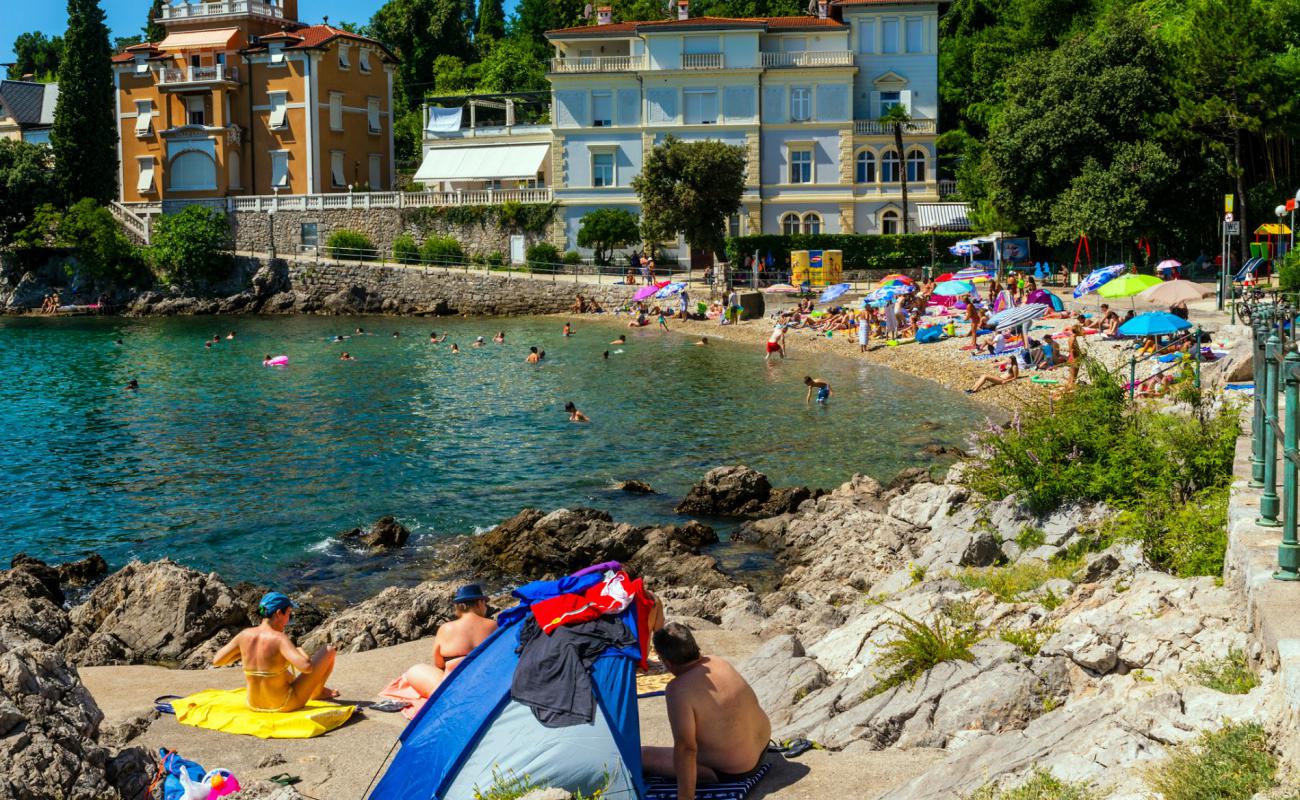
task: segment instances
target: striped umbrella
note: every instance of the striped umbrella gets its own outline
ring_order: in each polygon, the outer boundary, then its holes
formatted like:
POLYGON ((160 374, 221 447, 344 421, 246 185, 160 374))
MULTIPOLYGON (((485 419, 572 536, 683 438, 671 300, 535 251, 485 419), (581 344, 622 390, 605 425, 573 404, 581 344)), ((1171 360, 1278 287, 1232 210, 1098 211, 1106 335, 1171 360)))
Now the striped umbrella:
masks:
POLYGON ((995 330, 1000 331, 1020 327, 1042 317, 1050 311, 1049 307, 1041 304, 1029 304, 1011 308, 990 317, 986 324, 995 330))
POLYGON ((975 282, 988 281, 990 276, 986 271, 980 268, 975 268, 969 267, 959 271, 952 276, 953 280, 975 282))
POLYGON ((675 295, 681 292, 686 288, 687 284, 683 282, 673 282, 658 290, 653 296, 654 299, 666 299, 675 295))
POLYGON ((1104 284, 1124 273, 1128 267, 1123 264, 1118 264, 1096 269, 1082 280, 1073 292, 1073 297, 1077 299, 1100 288, 1104 284))
POLYGON ((867 295, 863 299, 863 303, 867 305, 882 305, 891 301, 899 295, 908 293, 912 291, 911 287, 903 286, 886 286, 877 289, 867 295))
POLYGON ((891 274, 884 276, 881 280, 881 285, 898 284, 912 285, 916 282, 911 278, 905 275, 899 274, 891 274))

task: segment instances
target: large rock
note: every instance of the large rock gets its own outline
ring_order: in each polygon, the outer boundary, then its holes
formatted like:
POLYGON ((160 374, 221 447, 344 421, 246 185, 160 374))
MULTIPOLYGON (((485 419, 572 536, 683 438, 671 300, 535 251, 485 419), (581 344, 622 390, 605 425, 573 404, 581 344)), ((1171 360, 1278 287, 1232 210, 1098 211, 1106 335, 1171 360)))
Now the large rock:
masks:
POLYGON ((51 588, 49 572, 20 563, 18 567, 0 572, 0 633, 7 632, 16 639, 33 639, 48 645, 58 643, 72 629, 68 616, 61 606, 63 597, 56 578, 51 588))
POLYGON ((454 581, 431 580, 410 588, 389 587, 378 595, 331 616, 298 643, 310 653, 329 643, 344 653, 359 652, 406 642, 432 635, 440 625, 452 619, 452 598, 458 583, 454 581))
POLYGON ((381 518, 375 522, 367 532, 357 528, 341 533, 339 538, 349 544, 366 548, 372 550, 387 550, 403 547, 410 536, 410 531, 391 515, 381 518))
POLYGON ((249 623, 248 611, 231 588, 214 573, 206 575, 168 560, 146 563, 132 562, 106 579, 70 615, 73 628, 60 647, 78 665, 157 663, 203 667, 203 663, 186 664, 189 655, 208 646, 207 650, 229 638, 249 623))
POLYGON ((677 513, 713 516, 743 516, 764 517, 793 512, 806 500, 820 496, 823 492, 802 487, 773 488, 766 476, 744 465, 719 467, 709 471, 700 482, 694 485, 676 509, 677 513))

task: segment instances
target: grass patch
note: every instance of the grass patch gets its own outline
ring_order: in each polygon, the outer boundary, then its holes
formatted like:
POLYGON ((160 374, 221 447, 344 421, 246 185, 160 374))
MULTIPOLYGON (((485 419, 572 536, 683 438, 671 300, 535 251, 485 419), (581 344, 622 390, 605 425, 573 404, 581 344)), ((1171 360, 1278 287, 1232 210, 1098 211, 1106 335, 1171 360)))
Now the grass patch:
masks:
POLYGON ((927 570, 924 566, 914 564, 909 567, 909 572, 913 585, 922 582, 925 578, 927 570))
POLYGON ((1216 732, 1202 734, 1196 744, 1180 748, 1162 763, 1151 768, 1147 776, 1149 785, 1167 800, 1248 800, 1258 792, 1272 787, 1278 761, 1269 746, 1268 738, 1262 726, 1256 723, 1229 725, 1216 732))
MULTIPOLYGON (((528 774, 518 775, 512 770, 505 774, 495 767, 492 772, 494 782, 485 790, 475 787, 472 800, 517 800, 539 789, 549 788, 535 782, 528 774)), ((598 800, 603 797, 605 791, 602 787, 589 796, 580 792, 572 793, 573 800, 598 800)), ((607 773, 604 777, 605 788, 610 785, 610 777, 607 773)))
MULTIPOLYGON (((999 567, 966 567, 955 573, 954 577, 967 588, 984 590, 994 595, 1000 601, 1009 603, 1018 602, 1027 594, 1036 590, 1049 580, 1061 578, 1068 579, 1078 571, 1083 564, 1082 556, 1071 559, 1055 559, 1046 563, 1033 561, 1021 562, 999 567)), ((1057 597, 1052 608, 1057 607, 1064 598, 1057 597)), ((1044 598, 1043 603, 1051 602, 1050 598, 1044 598)))
POLYGON ((1044 531, 1038 528, 1031 526, 1025 526, 1017 536, 1015 541, 1022 551, 1028 551, 1045 544, 1046 539, 1046 535, 1044 531))
POLYGON ((1000 631, 999 636, 1002 640, 1017 647, 1027 656, 1032 658, 1038 654, 1044 642, 1058 631, 1054 625, 1042 628, 1017 629, 1004 629, 1000 631))
POLYGON ((1226 656, 1199 661, 1189 665, 1188 672, 1194 681, 1198 684, 1226 694, 1238 695, 1247 693, 1259 685, 1259 678, 1250 665, 1244 651, 1232 648, 1226 656))
POLYGON ((1065 782, 1058 779, 1046 770, 1036 769, 1025 782, 1013 788, 1000 789, 991 784, 981 788, 972 794, 967 796, 966 800, 1097 800, 1100 796, 1089 784, 1080 782, 1065 782))
POLYGON ((879 695, 890 689, 905 683, 912 684, 922 675, 940 663, 957 660, 972 661, 973 657, 970 648, 984 636, 974 625, 959 625, 943 614, 938 614, 928 623, 913 618, 901 612, 895 611, 900 619, 887 622, 900 635, 883 646, 884 652, 877 665, 886 674, 864 695, 864 699, 879 695))

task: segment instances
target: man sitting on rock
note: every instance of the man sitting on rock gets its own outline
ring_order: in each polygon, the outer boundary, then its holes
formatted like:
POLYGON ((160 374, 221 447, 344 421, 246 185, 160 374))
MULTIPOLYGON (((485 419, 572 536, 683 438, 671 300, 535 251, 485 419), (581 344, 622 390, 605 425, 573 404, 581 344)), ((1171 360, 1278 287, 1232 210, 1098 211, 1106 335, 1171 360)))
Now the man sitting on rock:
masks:
POLYGON ((266 712, 286 712, 301 709, 312 699, 330 700, 338 696, 337 692, 324 686, 335 664, 336 648, 327 645, 309 658, 304 650, 296 646, 284 631, 296 606, 285 594, 269 591, 259 602, 258 613, 263 619, 260 625, 241 631, 214 656, 213 665, 218 668, 242 660, 247 684, 247 702, 250 710, 266 712))
POLYGON ((697 785, 744 780, 761 766, 771 732, 771 724, 751 687, 731 665, 721 658, 702 656, 689 628, 674 621, 654 633, 653 642, 656 652, 674 678, 665 688, 667 711, 674 742, 673 748, 648 746, 641 748, 645 774, 677 778, 678 800, 693 800, 697 785))

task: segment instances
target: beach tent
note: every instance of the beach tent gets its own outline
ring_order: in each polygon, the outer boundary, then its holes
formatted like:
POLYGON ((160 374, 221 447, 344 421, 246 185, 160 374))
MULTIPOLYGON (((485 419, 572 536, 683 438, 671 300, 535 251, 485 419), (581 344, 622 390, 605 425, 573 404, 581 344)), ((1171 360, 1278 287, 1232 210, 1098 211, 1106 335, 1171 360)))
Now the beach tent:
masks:
MULTIPOLYGON (((498 775, 505 780, 526 778, 539 787, 557 787, 589 796, 604 787, 601 797, 617 800, 640 800, 645 794, 641 763, 635 668, 641 656, 639 647, 607 649, 593 664, 590 674, 596 706, 593 724, 555 728, 543 727, 530 708, 511 699, 511 684, 519 657, 516 652, 527 611, 516 608, 501 613, 498 618, 501 628, 463 660, 443 682, 400 736, 401 748, 371 795, 371 800, 474 800, 476 791, 487 794, 498 775)), ((633 603, 619 617, 635 635, 637 605, 633 603)), ((555 582, 541 582, 517 589, 516 596, 522 596, 527 589, 555 582)))

